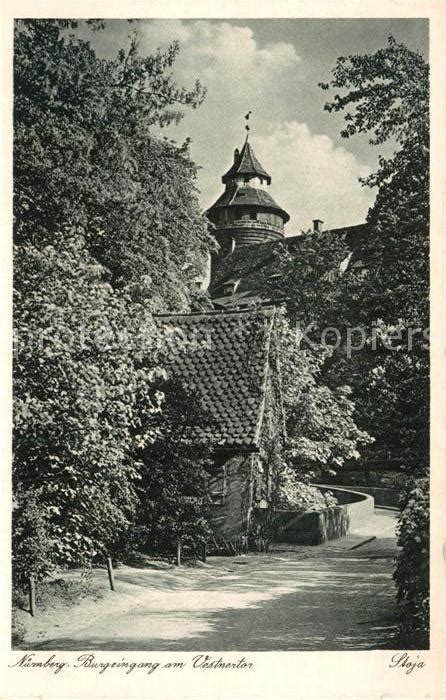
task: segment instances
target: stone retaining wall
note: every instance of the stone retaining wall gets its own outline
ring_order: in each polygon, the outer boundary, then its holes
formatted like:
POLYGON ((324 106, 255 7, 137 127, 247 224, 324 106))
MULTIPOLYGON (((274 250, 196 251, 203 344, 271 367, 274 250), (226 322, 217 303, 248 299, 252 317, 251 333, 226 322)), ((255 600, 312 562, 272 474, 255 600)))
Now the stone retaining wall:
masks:
POLYGON ((370 518, 374 511, 374 499, 372 495, 357 491, 324 484, 313 484, 322 492, 330 491, 337 498, 338 504, 345 507, 349 515, 349 519, 350 529, 360 525, 365 521, 370 518))
POLYGON ((276 511, 274 519, 274 541, 308 545, 317 545, 329 540, 341 537, 348 533, 349 525, 349 518, 346 509, 342 506, 333 506, 319 511, 315 511, 299 514, 294 511, 276 511))
POLYGON ((274 541, 308 545, 316 545, 332 539, 336 539, 347 534, 349 530, 361 524, 366 520, 370 518, 374 511, 374 500, 372 496, 367 494, 325 485, 313 484, 322 492, 331 491, 338 501, 338 505, 326 508, 319 511, 312 511, 301 514, 291 511, 277 511, 274 520, 274 541))

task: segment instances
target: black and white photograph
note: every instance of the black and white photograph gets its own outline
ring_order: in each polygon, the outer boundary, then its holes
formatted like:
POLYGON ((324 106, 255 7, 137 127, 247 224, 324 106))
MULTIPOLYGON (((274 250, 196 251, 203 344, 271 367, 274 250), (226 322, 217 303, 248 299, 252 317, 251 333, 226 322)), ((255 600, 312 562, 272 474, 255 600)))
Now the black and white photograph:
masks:
POLYGON ((11 539, 12 650, 17 668, 54 657, 48 653, 75 652, 77 667, 92 668, 102 652, 115 652, 124 669, 132 652, 190 652, 196 669, 249 668, 250 652, 389 652, 387 666, 402 674, 415 673, 430 645, 430 274, 430 50, 428 17, 159 17, 73 18, 61 16, 15 17, 13 53, 13 391, 11 539))

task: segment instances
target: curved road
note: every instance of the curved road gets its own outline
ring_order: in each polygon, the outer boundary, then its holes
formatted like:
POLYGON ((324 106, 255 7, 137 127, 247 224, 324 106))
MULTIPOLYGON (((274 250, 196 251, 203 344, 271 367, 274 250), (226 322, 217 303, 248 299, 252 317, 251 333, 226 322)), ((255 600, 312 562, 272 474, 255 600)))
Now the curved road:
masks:
POLYGON ((316 547, 277 544, 270 553, 226 558, 211 557, 206 565, 164 570, 122 568, 116 571, 116 592, 104 591, 104 598, 94 604, 90 602, 81 603, 69 616, 59 619, 56 634, 54 621, 45 625, 44 614, 22 647, 38 649, 77 650, 175 650, 179 651, 284 650, 350 650, 390 648, 395 625, 395 592, 392 576, 396 552, 395 525, 396 512, 376 508, 374 516, 358 530, 341 539, 316 547), (363 544, 369 537, 376 537, 373 541, 363 544))

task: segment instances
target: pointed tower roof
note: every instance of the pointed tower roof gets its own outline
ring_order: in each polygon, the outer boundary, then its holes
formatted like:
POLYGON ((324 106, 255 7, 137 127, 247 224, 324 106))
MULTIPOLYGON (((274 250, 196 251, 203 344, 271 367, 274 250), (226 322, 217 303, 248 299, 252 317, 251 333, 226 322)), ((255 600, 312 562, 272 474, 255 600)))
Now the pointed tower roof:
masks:
POLYGON ((268 185, 271 183, 271 177, 264 169, 256 157, 250 144, 247 137, 241 152, 239 152, 237 148, 234 154, 234 162, 230 169, 222 176, 222 181, 225 185, 236 177, 253 177, 257 176, 266 180, 268 185))
POLYGON ((245 208, 249 206, 257 207, 261 210, 273 211, 279 214, 283 219, 284 223, 289 222, 290 215, 278 205, 269 193, 261 189, 251 187, 247 185, 239 187, 235 184, 228 187, 212 206, 208 210, 208 214, 210 214, 211 220, 214 212, 220 209, 245 208))

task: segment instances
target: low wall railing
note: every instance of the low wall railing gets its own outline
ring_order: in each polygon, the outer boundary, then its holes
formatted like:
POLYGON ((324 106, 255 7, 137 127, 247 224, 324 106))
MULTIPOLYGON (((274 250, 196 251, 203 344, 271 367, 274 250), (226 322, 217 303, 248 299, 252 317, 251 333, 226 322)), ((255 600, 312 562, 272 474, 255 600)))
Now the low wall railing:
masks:
POLYGON ((345 535, 352 529, 360 525, 374 513, 374 500, 371 495, 360 492, 328 485, 314 484, 322 493, 329 491, 338 499, 338 505, 304 513, 298 513, 294 511, 277 511, 274 519, 275 540, 289 543, 316 545, 332 539, 336 539, 345 535))

